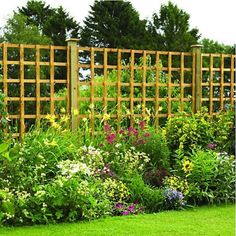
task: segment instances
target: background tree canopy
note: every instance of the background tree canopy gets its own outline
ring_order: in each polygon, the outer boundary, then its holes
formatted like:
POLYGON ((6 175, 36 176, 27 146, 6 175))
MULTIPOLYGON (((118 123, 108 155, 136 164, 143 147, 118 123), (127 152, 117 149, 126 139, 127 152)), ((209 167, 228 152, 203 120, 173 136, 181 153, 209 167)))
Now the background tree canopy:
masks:
POLYGON ((81 32, 81 37, 80 44, 86 46, 106 47, 119 48, 132 48, 141 49, 147 48, 150 41, 149 36, 146 30, 146 20, 140 20, 139 14, 133 7, 130 2, 118 1, 95 1, 88 16, 84 19, 84 26, 81 32))
MULTIPOLYGON (((190 15, 171 2, 161 5, 159 12, 155 12, 150 20, 141 20, 139 14, 129 1, 100 1, 96 0, 92 6, 90 11, 84 21, 82 29, 79 24, 62 7, 54 8, 49 5, 45 2, 40 0, 29 0, 26 5, 18 9, 8 20, 0 37, 0 41, 12 43, 43 44, 66 45, 65 40, 70 37, 76 38, 80 38, 80 45, 84 46, 124 48, 160 50, 177 51, 190 51, 192 44, 199 43, 200 35, 197 28, 191 28, 189 23, 190 15)), ((233 47, 227 46, 211 40, 212 39, 203 39, 200 42, 204 45, 203 52, 211 51, 216 52, 234 53, 233 47)))
POLYGON ((20 13, 27 17, 26 24, 29 25, 33 25, 37 27, 41 33, 51 39, 54 45, 66 45, 65 39, 70 37, 74 38, 78 38, 79 34, 80 27, 78 23, 71 17, 69 15, 61 6, 57 8, 53 8, 48 5, 44 2, 40 1, 31 0, 27 2, 26 6, 18 9, 19 13, 20 13))
POLYGON ((189 23, 190 15, 184 11, 178 8, 178 6, 170 2, 166 5, 161 5, 159 13, 153 13, 152 20, 149 24, 149 32, 152 36, 152 42, 154 50, 181 51, 190 51, 190 46, 197 43, 200 37, 200 35, 197 28, 190 29, 189 23))

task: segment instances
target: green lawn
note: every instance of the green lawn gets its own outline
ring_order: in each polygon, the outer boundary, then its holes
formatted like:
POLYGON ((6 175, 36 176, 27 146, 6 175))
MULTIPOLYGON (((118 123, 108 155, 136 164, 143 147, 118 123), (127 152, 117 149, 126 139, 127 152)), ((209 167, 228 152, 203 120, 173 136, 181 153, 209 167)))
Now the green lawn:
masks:
POLYGON ((77 223, 72 223, 42 226, 21 227, 13 228, 0 228, 0 235, 13 236, 72 236, 76 235, 81 236, 136 236, 159 236, 163 235, 170 236, 174 235, 183 236, 202 235, 206 236, 210 235, 215 236, 234 236, 235 220, 235 205, 224 205, 220 206, 206 206, 184 211, 175 211, 163 212, 155 214, 149 214, 134 216, 110 217, 107 218, 84 223, 83 222, 77 223))

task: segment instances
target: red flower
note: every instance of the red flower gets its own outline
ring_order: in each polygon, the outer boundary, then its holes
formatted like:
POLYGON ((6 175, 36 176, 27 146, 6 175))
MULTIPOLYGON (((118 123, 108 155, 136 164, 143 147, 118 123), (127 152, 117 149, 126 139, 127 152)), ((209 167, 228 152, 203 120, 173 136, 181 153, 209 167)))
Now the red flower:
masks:
POLYGON ((146 122, 145 121, 141 121, 139 125, 142 131, 143 129, 144 131, 145 125, 146 127, 146 122))
POLYGON ((113 133, 109 134, 106 138, 107 141, 110 145, 111 144, 115 141, 116 137, 117 136, 113 133))

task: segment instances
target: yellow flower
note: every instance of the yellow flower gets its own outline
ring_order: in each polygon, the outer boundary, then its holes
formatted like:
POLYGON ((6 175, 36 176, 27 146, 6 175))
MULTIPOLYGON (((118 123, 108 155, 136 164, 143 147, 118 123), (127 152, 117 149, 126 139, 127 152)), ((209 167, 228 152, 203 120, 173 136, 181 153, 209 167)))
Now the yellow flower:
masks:
POLYGON ((160 106, 159 105, 158 111, 162 111, 164 109, 160 106))
POLYGON ((52 122, 51 126, 56 129, 61 129, 61 127, 58 123, 54 122, 52 122))
POLYGON ((55 122, 56 116, 54 115, 47 114, 45 118, 51 122, 51 123, 55 122))
POLYGON ((190 172, 193 168, 193 163, 188 160, 185 160, 183 163, 182 167, 182 171, 183 169, 185 173, 190 172))
POLYGON ((66 112, 65 108, 61 108, 60 111, 62 113, 66 113, 66 112))
POLYGON ((67 115, 63 115, 61 118, 61 122, 65 122, 65 123, 69 121, 69 117, 67 115))
POLYGON ((102 121, 108 121, 110 119, 110 115, 106 113, 103 115, 103 117, 102 121))

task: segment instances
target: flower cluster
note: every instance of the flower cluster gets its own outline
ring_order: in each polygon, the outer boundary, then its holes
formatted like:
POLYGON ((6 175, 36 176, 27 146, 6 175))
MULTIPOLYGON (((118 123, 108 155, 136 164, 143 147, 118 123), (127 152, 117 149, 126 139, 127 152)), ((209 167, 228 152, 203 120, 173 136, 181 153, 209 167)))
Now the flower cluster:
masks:
POLYGON ((166 204, 167 209, 180 209, 186 205, 186 200, 185 202, 183 193, 175 189, 167 188, 164 192, 165 196, 166 204))
POLYGON ((97 170, 98 169, 102 169, 105 167, 104 158, 106 158, 107 155, 109 155, 108 153, 92 146, 83 146, 78 150, 78 154, 80 157, 81 162, 86 163, 90 168, 93 172, 97 170))
POLYGON ((124 167, 125 165, 125 169, 132 172, 135 171, 143 171, 146 164, 147 163, 151 160, 150 159, 146 153, 137 151, 135 147, 131 147, 125 152, 124 152, 117 150, 115 153, 115 160, 111 161, 111 164, 120 165, 124 167))
POLYGON ((139 204, 137 200, 135 201, 133 201, 135 202, 130 204, 124 203, 116 203, 114 207, 114 213, 112 214, 117 215, 134 215, 132 214, 136 215, 140 213, 143 213, 143 207, 139 204))
POLYGON ((114 202, 123 202, 127 199, 128 199, 130 194, 128 189, 124 183, 122 181, 110 178, 106 178, 104 182, 103 181, 103 185, 106 191, 109 198, 114 202))
POLYGON ((66 177, 69 178, 77 174, 89 175, 87 176, 91 175, 91 171, 89 167, 86 164, 79 161, 64 160, 64 161, 59 162, 59 164, 57 166, 60 170, 61 175, 66 177))
POLYGON ((181 192, 185 195, 187 195, 189 192, 189 185, 186 179, 181 179, 181 177, 177 176, 169 176, 171 177, 166 177, 164 180, 164 185, 168 188, 177 190, 181 192))
POLYGON ((105 168, 95 170, 94 175, 97 176, 101 177, 102 178, 111 177, 115 176, 115 173, 110 169, 110 165, 108 164, 107 164, 103 167, 105 168))

